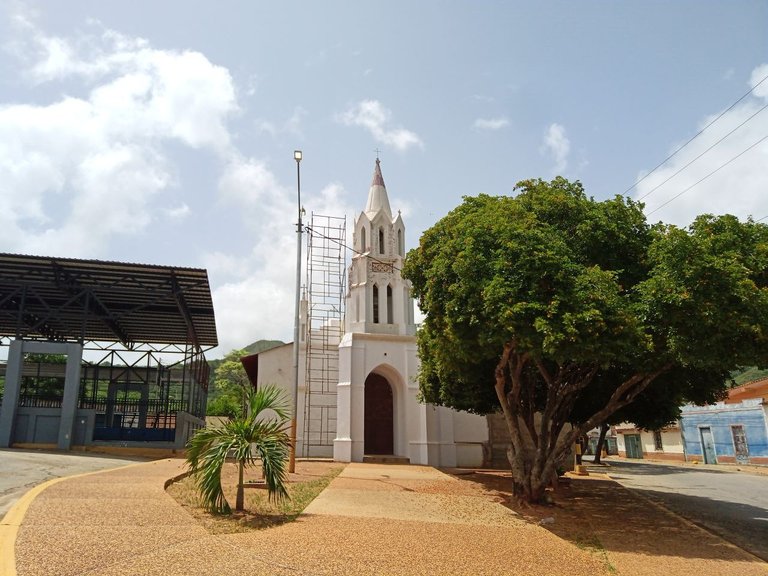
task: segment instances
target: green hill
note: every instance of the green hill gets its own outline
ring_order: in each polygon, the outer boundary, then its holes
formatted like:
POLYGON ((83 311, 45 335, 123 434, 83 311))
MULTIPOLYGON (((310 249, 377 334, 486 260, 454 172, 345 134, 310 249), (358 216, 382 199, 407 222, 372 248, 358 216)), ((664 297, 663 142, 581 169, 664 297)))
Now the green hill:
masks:
POLYGON ((741 385, 756 380, 768 377, 768 369, 760 369, 756 367, 750 367, 741 371, 733 373, 732 376, 736 386, 741 385))
POLYGON ((277 340, 259 340, 250 344, 242 349, 248 354, 254 354, 263 352, 266 350, 285 344, 284 342, 277 340))
MULTIPOLYGON (((260 353, 264 351, 284 344, 284 342, 277 340, 262 340, 264 339, 253 342, 241 349, 247 354, 251 354, 260 353)), ((221 362, 224 358, 217 358, 215 359, 209 359, 208 362, 212 369, 215 369, 221 362)), ((230 350, 224 354, 229 354, 230 350)))
MULTIPOLYGON (((246 346, 242 349, 246 355, 260 353, 264 351, 284 344, 284 342, 277 340, 258 340, 246 346)), ((215 380, 215 374, 218 367, 223 361, 223 358, 207 360, 211 370, 209 381, 212 384, 215 380)))

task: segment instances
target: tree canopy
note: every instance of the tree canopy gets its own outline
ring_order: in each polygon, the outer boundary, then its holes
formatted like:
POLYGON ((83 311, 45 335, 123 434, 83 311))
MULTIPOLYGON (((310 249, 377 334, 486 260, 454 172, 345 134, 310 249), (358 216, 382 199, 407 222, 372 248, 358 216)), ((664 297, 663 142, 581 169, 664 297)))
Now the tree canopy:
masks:
POLYGON ((251 385, 240 358, 246 354, 244 350, 232 350, 215 366, 210 387, 206 413, 209 415, 235 417, 241 412, 244 405, 246 395, 251 385))
POLYGON ((552 181, 528 180, 517 184, 517 197, 468 196, 464 202, 423 234, 419 247, 409 252, 403 272, 426 315, 417 337, 421 359, 420 388, 425 401, 483 414, 502 409, 513 439, 510 455, 516 491, 529 500, 539 500, 558 462, 578 435, 602 423, 637 398, 650 385, 654 394, 645 396, 647 422, 668 419, 682 400, 712 400, 723 391, 729 372, 741 366, 768 364, 768 226, 730 216, 700 216, 687 228, 647 223, 640 204, 619 196, 599 202, 587 197, 580 183, 558 178, 552 181))

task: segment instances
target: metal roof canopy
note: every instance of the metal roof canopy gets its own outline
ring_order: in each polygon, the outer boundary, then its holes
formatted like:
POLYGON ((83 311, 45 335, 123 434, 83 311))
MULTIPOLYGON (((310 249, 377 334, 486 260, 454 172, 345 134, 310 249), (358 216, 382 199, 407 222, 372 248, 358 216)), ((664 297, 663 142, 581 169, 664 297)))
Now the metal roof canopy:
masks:
POLYGON ((89 341, 118 342, 130 350, 140 343, 174 344, 189 343, 200 349, 218 345, 213 304, 206 270, 152 265, 6 254, 0 253, 0 336, 55 341, 89 341))

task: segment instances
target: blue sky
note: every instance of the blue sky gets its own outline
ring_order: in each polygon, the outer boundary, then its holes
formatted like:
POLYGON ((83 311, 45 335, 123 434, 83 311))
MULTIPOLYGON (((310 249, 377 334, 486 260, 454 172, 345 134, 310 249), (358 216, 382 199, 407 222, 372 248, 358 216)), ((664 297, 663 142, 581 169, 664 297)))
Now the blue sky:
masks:
MULTIPOLYGON (((347 216, 348 225, 364 206, 378 150, 393 210, 403 210, 408 248, 417 245, 420 233, 461 202, 463 195, 511 194, 517 180, 561 175, 582 181, 588 193, 601 200, 623 192, 768 74, 768 1, 605 2, 397 1, 380 2, 136 1, 4 2, 0 12, 0 251, 198 267, 209 269, 221 346, 215 356, 260 338, 292 339, 295 256, 296 169, 292 150, 302 148, 302 201, 308 212, 347 216)), ((704 211, 768 218, 768 139, 744 152, 768 132, 768 79, 676 156, 627 193, 646 202, 649 219, 685 225, 704 211), (688 163, 744 121, 744 125, 686 168, 688 163), (701 183, 695 183, 743 152, 741 156, 701 183)))

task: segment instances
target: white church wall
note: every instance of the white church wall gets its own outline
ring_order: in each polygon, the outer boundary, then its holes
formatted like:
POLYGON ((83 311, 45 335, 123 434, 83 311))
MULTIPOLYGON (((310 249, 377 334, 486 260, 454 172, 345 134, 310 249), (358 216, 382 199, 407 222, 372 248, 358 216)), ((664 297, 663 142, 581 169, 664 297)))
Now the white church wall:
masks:
MULTIPOLYGON (((274 385, 286 391, 288 398, 293 399, 293 380, 294 376, 293 363, 293 343, 288 343, 260 353, 259 357, 257 383, 258 387, 274 385)), ((305 374, 303 369, 305 365, 304 350, 300 350, 299 369, 297 424, 297 438, 296 455, 303 454, 303 445, 304 415, 303 411, 305 386, 304 385, 305 374)))
POLYGON ((362 461, 364 453, 364 403, 365 381, 369 374, 376 372, 387 378, 393 390, 393 409, 394 447, 395 455, 410 458, 412 463, 428 464, 424 425, 423 406, 416 401, 418 390, 412 370, 418 366, 415 338, 379 334, 347 333, 343 338, 340 349, 339 384, 337 390, 337 438, 335 442, 334 458, 341 461, 362 461))
POLYGON ((454 439, 456 446, 456 466, 463 467, 481 467, 484 462, 484 446, 489 440, 488 426, 486 417, 462 411, 452 411, 454 439))
POLYGON ((293 344, 290 343, 270 349, 259 354, 257 384, 259 387, 271 384, 278 386, 292 393, 293 373, 292 369, 293 361, 293 344))

